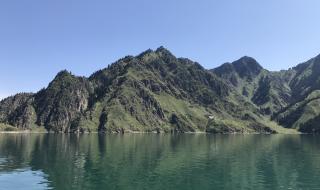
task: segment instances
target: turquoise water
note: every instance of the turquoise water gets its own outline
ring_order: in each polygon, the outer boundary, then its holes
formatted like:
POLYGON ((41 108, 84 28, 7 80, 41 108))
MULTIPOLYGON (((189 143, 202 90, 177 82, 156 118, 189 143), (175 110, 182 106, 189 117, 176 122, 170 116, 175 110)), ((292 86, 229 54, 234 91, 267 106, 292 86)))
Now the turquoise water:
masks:
POLYGON ((320 189, 320 136, 304 135, 217 135, 195 134, 172 135, 166 134, 141 134, 107 135, 92 134, 76 135, 50 134, 0 134, 0 189, 33 189, 130 189, 179 189, 183 190, 194 189, 280 189, 320 189))

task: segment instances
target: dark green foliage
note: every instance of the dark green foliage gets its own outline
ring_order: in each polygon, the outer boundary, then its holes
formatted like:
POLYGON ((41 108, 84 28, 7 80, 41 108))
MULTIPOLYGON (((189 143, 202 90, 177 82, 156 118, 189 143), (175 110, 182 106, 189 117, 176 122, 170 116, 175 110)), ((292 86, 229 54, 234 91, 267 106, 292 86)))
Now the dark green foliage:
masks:
POLYGON ((270 101, 270 93, 271 87, 269 77, 267 76, 268 77, 264 77, 260 78, 258 85, 258 87, 254 94, 252 98, 252 100, 256 105, 260 106, 265 104, 270 101))
POLYGON ((0 123, 5 123, 16 126, 17 127, 21 129, 26 129, 30 128, 35 121, 36 117, 36 114, 34 110, 33 104, 33 94, 29 93, 21 93, 14 96, 9 97, 0 102, 0 123))
POLYGON ((236 72, 238 73, 241 78, 245 78, 245 77, 249 80, 251 80, 260 73, 263 69, 258 63, 257 61, 250 57, 245 56, 238 60, 232 63, 234 67, 236 72))
POLYGON ((101 131, 106 131, 107 129, 106 127, 108 114, 107 113, 105 109, 103 109, 99 119, 99 125, 98 130, 101 131))
POLYGON ((186 121, 187 119, 183 115, 179 117, 180 116, 178 116, 174 113, 171 115, 170 122, 174 127, 173 132, 179 132, 177 133, 186 132, 193 132, 195 131, 193 127, 187 122, 186 121))
POLYGON ((293 96, 296 101, 304 99, 307 95, 311 93, 312 91, 320 89, 320 55, 312 59, 293 68, 293 70, 296 74, 290 82, 290 86, 292 89, 293 96))
POLYGON ((73 121, 73 120, 77 119, 83 115, 86 110, 88 105, 88 101, 92 88, 90 82, 86 78, 78 77, 73 76, 72 74, 66 71, 61 71, 63 72, 58 73, 54 80, 49 84, 48 88, 42 90, 35 95, 35 99, 34 104, 36 109, 37 115, 37 125, 45 126, 48 130, 59 131, 67 131, 73 121))
POLYGON ((319 115, 314 118, 309 120, 305 123, 301 124, 299 130, 304 133, 314 133, 319 134, 320 132, 320 115, 319 115))

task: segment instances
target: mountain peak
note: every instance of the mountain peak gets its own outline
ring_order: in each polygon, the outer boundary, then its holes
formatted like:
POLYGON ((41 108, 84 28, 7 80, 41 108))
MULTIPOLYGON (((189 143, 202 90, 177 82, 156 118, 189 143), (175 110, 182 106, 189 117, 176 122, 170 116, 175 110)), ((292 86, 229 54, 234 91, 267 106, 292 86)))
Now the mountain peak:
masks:
POLYGON ((156 53, 161 56, 170 57, 175 57, 169 50, 162 46, 160 46, 160 47, 156 49, 155 53, 156 53))
POLYGON ((66 70, 61 70, 63 71, 58 72, 54 79, 50 82, 48 87, 62 84, 67 82, 71 82, 77 77, 75 76, 70 72, 66 70))
POLYGON ((251 78, 259 74, 263 68, 254 58, 248 56, 244 56, 239 59, 231 63, 227 62, 222 65, 221 66, 214 69, 212 71, 220 76, 227 74, 237 73, 241 78, 245 78, 246 77, 251 78))
POLYGON ((166 60, 168 60, 176 58, 170 51, 162 46, 161 46, 155 50, 155 51, 151 49, 148 49, 140 54, 136 57, 146 62, 160 58, 166 60))
POLYGON ((157 48, 156 51, 157 52, 169 52, 170 54, 170 51, 163 46, 161 46, 157 48))
POLYGON ((263 68, 254 58, 247 56, 243 56, 245 57, 242 57, 238 60, 233 62, 232 64, 235 68, 235 69, 241 77, 256 75, 258 75, 263 69, 263 68))
POLYGON ((144 57, 146 55, 154 53, 154 51, 153 50, 149 48, 149 49, 146 50, 139 54, 137 57, 140 58, 144 57))
POLYGON ((237 64, 251 66, 260 67, 262 70, 262 66, 253 58, 248 56, 244 56, 239 59, 233 62, 232 64, 236 65, 237 64))
POLYGON ((62 71, 58 72, 55 78, 56 79, 61 78, 72 75, 71 72, 70 72, 66 70, 60 70, 62 71))

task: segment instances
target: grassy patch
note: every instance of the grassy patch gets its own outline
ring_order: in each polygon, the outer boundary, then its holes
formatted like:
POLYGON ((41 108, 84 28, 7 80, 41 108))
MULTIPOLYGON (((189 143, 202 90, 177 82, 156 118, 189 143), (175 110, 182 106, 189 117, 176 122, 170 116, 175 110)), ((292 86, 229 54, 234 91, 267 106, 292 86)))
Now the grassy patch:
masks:
POLYGON ((0 131, 8 131, 6 132, 13 131, 18 131, 18 128, 15 127, 8 124, 0 123, 0 131))

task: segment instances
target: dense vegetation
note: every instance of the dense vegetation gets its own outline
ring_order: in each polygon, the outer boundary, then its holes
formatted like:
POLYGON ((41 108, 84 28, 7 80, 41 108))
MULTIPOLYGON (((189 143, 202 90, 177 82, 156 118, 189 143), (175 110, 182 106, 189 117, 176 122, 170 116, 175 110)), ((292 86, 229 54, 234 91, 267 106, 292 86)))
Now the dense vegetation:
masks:
POLYGON ((60 132, 91 132, 95 131, 104 132, 201 132, 224 133, 262 133, 293 132, 285 128, 292 128, 305 132, 320 132, 320 127, 316 126, 320 116, 319 106, 320 97, 320 58, 317 57, 286 71, 272 72, 265 70, 253 59, 249 57, 244 57, 232 63, 226 63, 214 70, 206 70, 200 64, 184 58, 177 58, 164 48, 160 46, 156 51, 148 50, 137 56, 128 56, 95 73, 89 77, 77 77, 66 71, 61 71, 49 85, 35 94, 22 93, 5 99, 0 102, 0 123, 8 129, 16 128, 20 130, 45 128, 49 131, 60 132))

